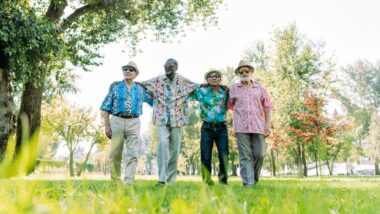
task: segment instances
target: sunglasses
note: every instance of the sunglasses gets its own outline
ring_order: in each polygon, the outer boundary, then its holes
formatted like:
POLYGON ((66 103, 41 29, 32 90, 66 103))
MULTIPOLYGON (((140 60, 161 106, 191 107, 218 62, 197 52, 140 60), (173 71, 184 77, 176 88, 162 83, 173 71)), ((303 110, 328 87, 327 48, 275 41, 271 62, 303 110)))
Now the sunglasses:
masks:
POLYGON ((248 68, 241 68, 243 69, 239 69, 238 72, 240 74, 247 74, 251 73, 251 70, 248 68))
POLYGON ((207 78, 217 78, 217 79, 222 77, 218 74, 211 74, 207 76, 209 77, 207 78))
POLYGON ((124 67, 122 68, 123 72, 135 72, 137 71, 133 68, 129 67, 124 67))

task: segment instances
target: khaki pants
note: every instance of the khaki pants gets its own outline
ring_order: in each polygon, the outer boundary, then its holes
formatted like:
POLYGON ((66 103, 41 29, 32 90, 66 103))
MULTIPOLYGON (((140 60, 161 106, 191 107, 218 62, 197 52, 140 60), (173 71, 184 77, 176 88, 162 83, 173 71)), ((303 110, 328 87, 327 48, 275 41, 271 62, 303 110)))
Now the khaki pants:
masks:
POLYGON ((162 182, 168 182, 169 185, 173 185, 176 179, 177 171, 177 164, 180 151, 182 133, 182 129, 179 127, 157 126, 158 141, 157 154, 158 171, 159 181, 162 182))
POLYGON ((111 147, 109 157, 111 176, 111 180, 120 180, 121 170, 121 162, 124 158, 125 163, 124 174, 124 181, 129 184, 133 183, 135 175, 137 165, 138 151, 139 142, 140 126, 140 119, 138 118, 124 119, 119 117, 113 116, 110 121, 111 128, 112 132, 111 147), (123 158, 123 148, 125 144, 126 150, 125 157, 123 158))

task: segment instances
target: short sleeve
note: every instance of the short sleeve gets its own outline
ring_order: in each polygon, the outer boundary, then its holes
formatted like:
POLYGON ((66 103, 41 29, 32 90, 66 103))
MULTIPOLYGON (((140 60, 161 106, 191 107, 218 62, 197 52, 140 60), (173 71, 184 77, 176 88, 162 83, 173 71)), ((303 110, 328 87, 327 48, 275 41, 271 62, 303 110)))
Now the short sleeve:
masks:
POLYGON ((114 90, 115 92, 116 83, 113 83, 109 88, 108 92, 101 105, 100 110, 102 111, 106 111, 111 113, 112 111, 113 102, 115 95, 114 90))
POLYGON ((189 93, 189 94, 196 90, 200 88, 201 84, 193 82, 188 79, 184 77, 183 76, 183 81, 187 89, 187 93, 189 93))
POLYGON ((154 96, 157 89, 157 82, 159 77, 154 77, 156 78, 153 78, 149 80, 140 82, 140 83, 147 91, 149 93, 153 96, 154 96))
POLYGON ((233 108, 235 104, 236 96, 236 87, 232 86, 230 90, 229 89, 228 101, 227 105, 228 109, 233 109, 233 108))
POLYGON ((153 106, 153 94, 148 91, 144 88, 142 89, 143 91, 143 102, 147 103, 148 104, 151 106, 153 106))
POLYGON ((201 97, 201 89, 199 88, 197 89, 192 92, 191 93, 188 99, 190 100, 188 101, 200 101, 201 97))
POLYGON ((261 101, 262 105, 264 109, 264 111, 270 111, 273 107, 272 102, 270 98, 266 89, 264 88, 262 88, 263 92, 262 98, 261 101))

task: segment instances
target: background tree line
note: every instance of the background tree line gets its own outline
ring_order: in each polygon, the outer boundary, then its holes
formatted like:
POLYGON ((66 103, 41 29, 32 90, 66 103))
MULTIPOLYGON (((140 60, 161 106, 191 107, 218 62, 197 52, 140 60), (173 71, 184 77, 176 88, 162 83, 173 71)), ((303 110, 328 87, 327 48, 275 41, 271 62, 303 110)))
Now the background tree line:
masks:
MULTIPOLYGON (((79 142, 88 141, 102 146, 100 128, 93 124, 94 118, 81 118, 89 123, 83 127, 69 120, 70 116, 76 115, 81 119, 80 113, 88 111, 66 103, 56 104, 64 101, 56 98, 66 93, 74 93, 78 90, 75 85, 76 75, 72 68, 81 68, 86 71, 100 64, 101 55, 98 48, 123 39, 131 52, 135 52, 139 41, 147 34, 152 34, 158 41, 168 41, 176 35, 181 34, 188 25, 199 24, 207 26, 216 24, 216 11, 223 0, 185 1, 84 0, 5 0, 0 2, 0 121, 0 159, 10 164, 18 155, 7 155, 6 148, 16 154, 21 154, 22 145, 37 144, 24 151, 38 153, 41 157, 41 148, 48 143, 62 141, 67 145, 72 161, 79 142), (44 117, 48 112, 54 115, 54 108, 67 107, 58 111, 56 121, 52 117, 44 117), (59 120, 62 113, 67 113, 67 121, 59 120), (41 130, 46 131, 45 135, 40 135, 41 130)), ((299 176, 307 176, 308 163, 315 163, 316 174, 320 174, 322 165, 327 166, 331 175, 335 161, 348 162, 358 161, 361 156, 369 157, 375 164, 375 172, 379 175, 380 145, 379 134, 380 76, 380 61, 374 64, 363 59, 341 68, 337 68, 333 59, 324 52, 324 43, 313 41, 299 32, 295 24, 291 24, 285 28, 273 30, 269 42, 258 41, 243 51, 242 57, 253 62, 256 68, 254 78, 268 89, 274 103, 272 133, 267 139, 268 145, 267 167, 275 175, 288 169, 296 169, 299 176), (326 111, 332 106, 330 102, 339 102, 341 106, 339 111, 326 111)), ((200 122, 194 114, 194 125, 185 129, 183 149, 181 159, 185 174, 199 174, 199 132, 200 122)), ((230 165, 232 174, 237 175, 238 159, 237 150, 232 128, 232 120, 229 114, 228 119, 230 142, 230 165)), ((227 67, 224 71, 223 84, 232 85, 236 80, 232 67, 227 67)), ((154 147, 154 139, 145 138, 144 142, 149 148, 154 147)), ((23 155, 33 162, 37 155, 23 155)), ((150 152, 146 160, 151 160, 155 152, 150 152)), ((89 160, 88 154, 84 160, 89 160)))

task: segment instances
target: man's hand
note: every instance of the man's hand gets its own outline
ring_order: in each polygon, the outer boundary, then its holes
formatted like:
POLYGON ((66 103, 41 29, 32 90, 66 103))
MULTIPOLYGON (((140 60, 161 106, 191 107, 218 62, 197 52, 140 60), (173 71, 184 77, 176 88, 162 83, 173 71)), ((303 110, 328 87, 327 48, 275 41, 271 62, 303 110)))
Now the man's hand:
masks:
POLYGON ((108 139, 111 139, 112 137, 112 129, 111 131, 110 125, 106 125, 105 128, 105 133, 108 139))
POLYGON ((270 126, 267 126, 267 124, 264 130, 265 133, 264 136, 267 137, 270 135, 271 131, 271 130, 270 126))

